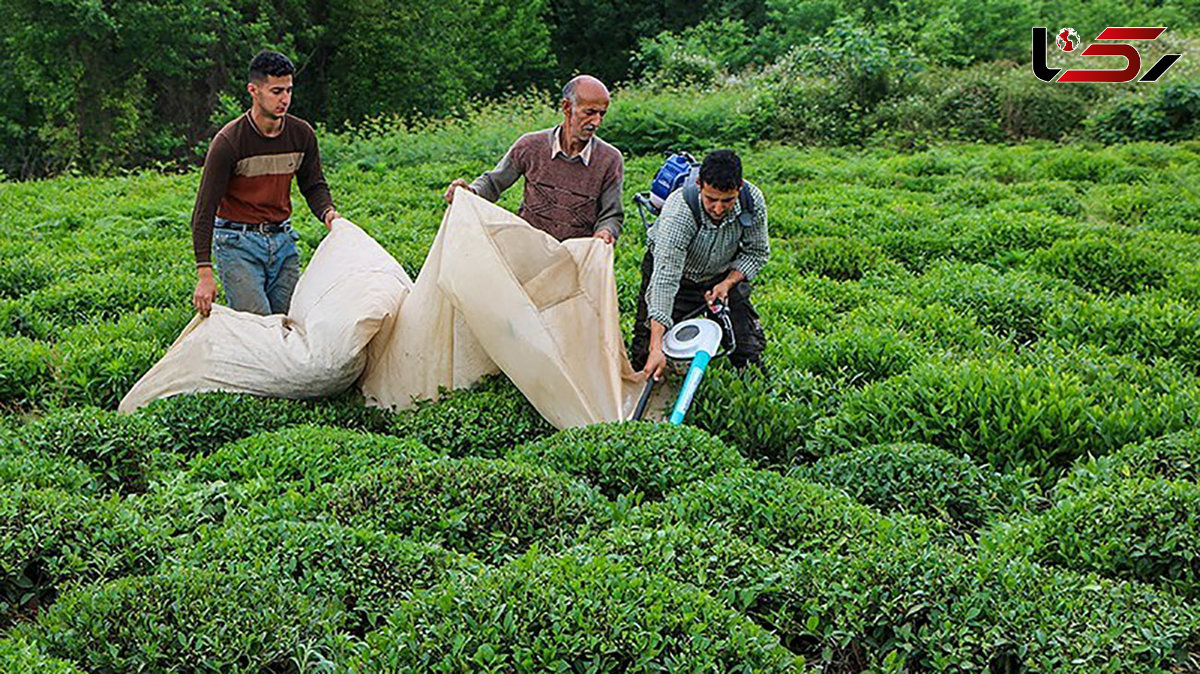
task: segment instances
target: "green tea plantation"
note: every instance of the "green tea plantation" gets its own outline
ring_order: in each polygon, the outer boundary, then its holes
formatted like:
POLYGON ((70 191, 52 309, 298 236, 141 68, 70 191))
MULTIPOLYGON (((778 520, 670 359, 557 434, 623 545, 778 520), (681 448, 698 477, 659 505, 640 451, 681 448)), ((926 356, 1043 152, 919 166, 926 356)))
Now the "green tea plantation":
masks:
MULTIPOLYGON (((739 374, 720 360, 711 368, 683 427, 635 421, 555 432, 502 376, 397 414, 365 407, 355 395, 301 402, 212 393, 161 400, 130 416, 115 413, 116 402, 163 353, 192 316, 191 210, 199 175, 156 172, 0 183, 5 225, 0 236, 0 671, 16 673, 599 672, 1200 672, 1200 143, 1063 144, 1035 141, 1021 145, 948 144, 923 150, 821 149, 766 143, 744 149, 745 174, 767 194, 772 255, 753 292, 769 339, 766 373, 739 374)), ((340 211, 380 241, 415 276, 439 226, 448 181, 488 169, 513 138, 554 115, 516 111, 485 113, 467 124, 322 137, 329 181, 340 211)), ((615 251, 624 333, 630 336, 646 235, 631 204, 661 163, 658 154, 627 157, 627 225, 615 251)), ((294 197, 305 262, 325 232, 294 197)), ((519 189, 500 202, 515 209, 519 189)))

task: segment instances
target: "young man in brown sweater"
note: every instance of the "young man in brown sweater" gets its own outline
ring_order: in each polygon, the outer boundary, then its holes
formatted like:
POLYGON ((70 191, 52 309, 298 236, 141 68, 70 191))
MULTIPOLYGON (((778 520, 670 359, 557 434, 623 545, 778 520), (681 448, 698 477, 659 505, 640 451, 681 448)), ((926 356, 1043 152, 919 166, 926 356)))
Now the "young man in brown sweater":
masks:
POLYGON ((209 147, 192 217, 193 245, 199 279, 192 300, 197 311, 207 317, 217 292, 213 270, 214 257, 228 305, 235 310, 260 314, 287 313, 299 273, 299 259, 295 243, 300 236, 291 227, 290 185, 294 175, 312 213, 328 227, 338 217, 322 172, 316 138, 311 125, 287 113, 291 100, 295 68, 287 56, 265 50, 254 57, 250 65, 248 89, 253 105, 244 115, 222 127, 209 147))
POLYGON ((595 135, 607 111, 610 98, 607 88, 597 78, 581 75, 568 82, 563 89, 562 103, 563 120, 560 126, 527 134, 518 139, 492 171, 483 174, 470 184, 460 178, 451 183, 443 198, 451 203, 456 189, 466 189, 494 203, 521 176, 525 177, 523 197, 518 213, 521 218, 560 241, 577 237, 596 237, 613 244, 620 233, 624 216, 622 204, 623 158, 618 150, 595 135))

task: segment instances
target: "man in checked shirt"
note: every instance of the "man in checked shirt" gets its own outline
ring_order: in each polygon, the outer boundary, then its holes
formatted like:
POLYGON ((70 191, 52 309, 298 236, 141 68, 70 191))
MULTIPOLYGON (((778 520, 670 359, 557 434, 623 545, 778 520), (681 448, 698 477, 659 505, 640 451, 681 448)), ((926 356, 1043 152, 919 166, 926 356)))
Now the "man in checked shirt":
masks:
POLYGON ((750 302, 751 281, 769 260, 767 213, 763 194, 756 186, 743 181, 740 157, 731 150, 716 150, 705 157, 699 172, 698 187, 676 189, 665 201, 659 217, 648 234, 647 250, 641 268, 642 277, 632 350, 632 365, 658 380, 664 368, 663 337, 674 323, 720 301, 728 307, 737 345, 729 360, 740 369, 751 363, 759 367, 766 340, 757 313, 750 302))

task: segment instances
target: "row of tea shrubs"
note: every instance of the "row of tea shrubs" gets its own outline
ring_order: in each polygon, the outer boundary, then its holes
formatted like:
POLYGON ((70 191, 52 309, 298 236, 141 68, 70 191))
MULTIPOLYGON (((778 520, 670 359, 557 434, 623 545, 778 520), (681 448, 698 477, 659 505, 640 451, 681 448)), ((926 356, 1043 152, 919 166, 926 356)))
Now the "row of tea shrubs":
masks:
MULTIPOLYGON (((765 671, 795 667, 801 659, 843 669, 1027 667, 1040 671, 1155 671, 1185 664, 1200 632, 1200 619, 1191 606, 1199 587, 1196 466, 1200 435, 1187 431, 1076 463, 1067 477, 1045 491, 1027 476, 998 473, 945 450, 914 444, 866 447, 795 466, 789 476, 754 468, 744 455, 701 430, 640 423, 604 425, 552 434, 533 428, 508 449, 413 438, 423 409, 406 416, 406 438, 369 431, 383 419, 348 403, 317 405, 213 394, 169 399, 128 418, 97 411, 52 416, 7 432, 4 463, 54 461, 66 469, 58 485, 38 471, 13 470, 0 507, 3 538, 5 620, 14 625, 0 650, 8 671, 74 664, 87 671, 159 670, 186 663, 189 671, 440 671, 439 667, 532 670, 590 661, 600 672, 674 666, 765 671), (151 448, 127 465, 113 457, 134 446, 151 448), (121 471, 134 464, 153 468, 129 482, 121 471), (199 423, 220 416, 220 428, 199 423), (222 405, 229 415, 205 414, 222 405)), ((491 382, 481 391, 456 395, 463 400, 498 392, 491 382)), ((433 434, 442 431, 443 415, 430 419, 433 434)))

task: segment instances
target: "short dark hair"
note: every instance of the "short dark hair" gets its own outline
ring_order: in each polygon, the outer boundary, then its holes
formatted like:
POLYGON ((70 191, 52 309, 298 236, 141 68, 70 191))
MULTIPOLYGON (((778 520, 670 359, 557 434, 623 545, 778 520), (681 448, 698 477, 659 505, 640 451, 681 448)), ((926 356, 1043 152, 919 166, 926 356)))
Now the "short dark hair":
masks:
POLYGON ((701 183, 708 185, 722 191, 728 191, 739 189, 742 184, 742 164, 737 154, 731 150, 723 149, 711 152, 704 159, 701 165, 699 176, 701 183))
POLYGON ((249 67, 249 80, 255 82, 261 82, 266 80, 268 76, 282 77, 295 74, 296 70, 291 60, 281 53, 267 50, 262 50, 252 60, 249 67))

